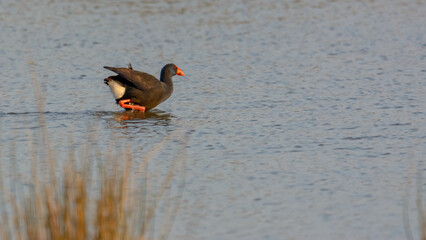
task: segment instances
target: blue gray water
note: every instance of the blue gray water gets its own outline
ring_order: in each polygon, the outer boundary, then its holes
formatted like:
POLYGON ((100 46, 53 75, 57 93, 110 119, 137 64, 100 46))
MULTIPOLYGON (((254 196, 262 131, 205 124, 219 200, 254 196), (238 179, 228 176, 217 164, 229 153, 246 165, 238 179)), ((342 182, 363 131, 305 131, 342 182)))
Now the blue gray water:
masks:
MULTIPOLYGON (((39 138, 32 132, 40 126, 36 97, 40 93, 51 144, 59 159, 66 159, 71 147, 78 150, 89 141, 87 136, 94 136, 93 144, 102 151, 115 146, 130 146, 133 156, 143 155, 173 132, 182 131, 188 135, 186 181, 183 199, 169 239, 405 239, 403 216, 404 200, 409 202, 408 214, 413 234, 418 237, 415 176, 417 171, 425 169, 426 143, 426 4, 422 1, 371 1, 359 2, 315 1, 129 1, 119 3, 95 1, 58 1, 24 2, 8 1, 0 3, 0 71, 0 120, 3 175, 14 166, 10 159, 15 159, 22 168, 28 165, 31 142, 39 138), (130 61, 135 69, 158 75, 163 65, 172 61, 185 72, 185 77, 175 76, 174 81, 175 91, 170 99, 157 107, 152 113, 129 120, 116 120, 123 117, 122 110, 116 105, 103 79, 111 74, 101 66, 126 66, 130 61)), ((167 169, 176 154, 180 135, 176 133, 175 140, 165 145, 154 160, 158 169, 167 169)))

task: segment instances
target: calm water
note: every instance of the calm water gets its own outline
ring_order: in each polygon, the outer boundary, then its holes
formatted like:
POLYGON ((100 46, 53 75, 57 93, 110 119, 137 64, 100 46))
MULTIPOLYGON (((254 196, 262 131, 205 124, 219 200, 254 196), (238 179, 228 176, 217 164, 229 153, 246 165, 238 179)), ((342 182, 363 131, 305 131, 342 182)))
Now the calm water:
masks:
POLYGON ((119 4, 93 0, 34 3, 9 1, 0 3, 0 71, 0 140, 3 175, 10 179, 8 173, 15 165, 25 170, 30 160, 30 144, 38 139, 39 117, 34 87, 39 83, 43 97, 43 112, 51 141, 58 159, 66 159, 71 148, 78 152, 88 143, 100 151, 130 146, 133 156, 143 155, 170 134, 175 135, 159 152, 153 163, 160 171, 168 168, 176 155, 182 134, 189 136, 186 149, 187 163, 185 192, 170 239, 404 239, 403 210, 404 200, 408 199, 411 230, 418 237, 415 176, 418 170, 425 169, 426 143, 426 4, 422 1, 407 1, 403 3, 382 0, 349 4, 331 1, 129 1, 119 4), (103 79, 111 74, 101 66, 126 66, 130 61, 136 69, 158 76, 163 65, 172 61, 185 72, 185 77, 174 77, 175 91, 171 98, 150 113, 123 121, 123 111, 115 103, 103 79))

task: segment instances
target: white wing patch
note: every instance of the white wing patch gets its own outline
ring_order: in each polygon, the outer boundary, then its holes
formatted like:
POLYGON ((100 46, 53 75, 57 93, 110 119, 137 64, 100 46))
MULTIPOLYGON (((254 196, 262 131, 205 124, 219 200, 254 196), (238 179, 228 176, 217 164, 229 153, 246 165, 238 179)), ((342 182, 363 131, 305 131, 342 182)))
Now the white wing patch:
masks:
POLYGON ((108 85, 115 98, 115 99, 119 99, 123 96, 125 92, 125 88, 121 83, 114 80, 110 80, 109 82, 108 80, 108 85))

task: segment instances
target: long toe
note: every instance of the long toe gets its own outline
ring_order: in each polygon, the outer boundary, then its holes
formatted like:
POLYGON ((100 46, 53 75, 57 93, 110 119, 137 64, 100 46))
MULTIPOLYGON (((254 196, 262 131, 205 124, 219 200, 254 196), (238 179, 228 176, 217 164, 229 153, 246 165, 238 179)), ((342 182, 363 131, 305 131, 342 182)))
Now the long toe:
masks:
POLYGON ((132 108, 137 110, 139 111, 144 112, 145 112, 145 107, 143 106, 135 105, 131 107, 134 107, 132 108))

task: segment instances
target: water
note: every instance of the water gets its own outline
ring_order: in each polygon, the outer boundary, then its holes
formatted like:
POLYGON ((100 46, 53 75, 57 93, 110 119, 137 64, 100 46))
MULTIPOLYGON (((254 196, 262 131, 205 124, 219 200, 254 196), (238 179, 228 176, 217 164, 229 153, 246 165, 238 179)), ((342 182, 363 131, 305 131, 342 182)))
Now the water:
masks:
MULTIPOLYGON (((403 219, 404 200, 408 199, 412 232, 417 236, 418 231, 416 201, 415 171, 424 169, 426 150, 425 120, 426 98, 426 5, 421 1, 408 1, 404 3, 385 1, 346 3, 331 1, 266 1, 262 2, 224 1, 129 1, 121 3, 106 3, 94 0, 32 3, 11 1, 0 4, 1 38, 0 116, 2 159, 15 159, 22 168, 29 162, 29 144, 39 136, 33 133, 39 126, 35 87, 39 85, 43 96, 43 112, 53 147, 59 159, 70 151, 70 140, 74 149, 80 149, 91 132, 95 139, 88 141, 102 151, 115 146, 119 148, 130 145, 133 156, 143 155, 166 137, 179 131, 189 136, 186 151, 188 162, 183 200, 169 239, 405 239, 403 219), (126 120, 102 80, 111 74, 101 66, 126 66, 130 61, 134 68, 158 76, 163 65, 172 61, 185 72, 185 77, 174 76, 175 90, 171 98, 157 107, 153 113, 126 120)), ((175 134, 160 152, 155 162, 159 169, 167 169, 176 154, 182 134, 175 134)), ((13 163, 4 162, 5 168, 13 168, 13 163)))

